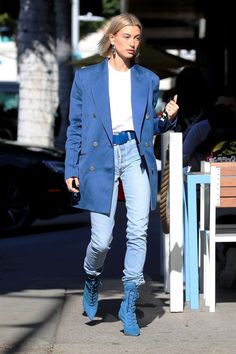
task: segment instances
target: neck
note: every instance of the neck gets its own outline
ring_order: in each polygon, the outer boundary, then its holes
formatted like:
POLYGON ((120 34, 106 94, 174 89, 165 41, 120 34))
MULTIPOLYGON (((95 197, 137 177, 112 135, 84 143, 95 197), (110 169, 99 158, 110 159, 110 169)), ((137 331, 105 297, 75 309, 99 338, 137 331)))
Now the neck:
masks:
POLYGON ((124 72, 130 69, 131 65, 131 63, 130 59, 125 59, 125 60, 121 58, 116 54, 115 58, 111 55, 109 62, 112 67, 118 71, 124 72))

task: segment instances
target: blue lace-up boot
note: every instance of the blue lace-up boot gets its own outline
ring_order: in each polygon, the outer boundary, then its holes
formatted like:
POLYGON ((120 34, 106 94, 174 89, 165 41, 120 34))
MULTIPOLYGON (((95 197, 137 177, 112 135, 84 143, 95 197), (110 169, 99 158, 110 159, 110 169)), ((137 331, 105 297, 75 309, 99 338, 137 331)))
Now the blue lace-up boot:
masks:
POLYGON ((139 295, 136 284, 133 282, 125 282, 124 285, 124 297, 120 307, 119 314, 118 313, 119 319, 123 322, 124 330, 124 334, 128 336, 136 336, 140 335, 140 329, 138 325, 135 311, 136 309, 136 302, 139 296, 139 295))
POLYGON ((93 276, 87 274, 86 276, 83 297, 83 307, 85 312, 91 321, 95 317, 98 307, 98 293, 99 277, 93 276))

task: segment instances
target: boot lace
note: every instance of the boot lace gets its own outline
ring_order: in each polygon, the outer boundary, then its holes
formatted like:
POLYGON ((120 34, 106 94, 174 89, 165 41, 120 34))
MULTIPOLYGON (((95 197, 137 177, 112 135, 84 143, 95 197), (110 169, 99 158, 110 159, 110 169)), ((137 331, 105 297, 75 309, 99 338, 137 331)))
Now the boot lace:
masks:
POLYGON ((86 282, 87 288, 90 296, 89 297, 89 301, 91 306, 92 306, 96 303, 98 294, 98 280, 89 280, 87 281, 86 282))
POLYGON ((138 294, 136 290, 130 290, 128 296, 127 312, 127 316, 128 324, 131 325, 137 324, 137 320, 135 310, 136 310, 136 306, 135 303, 138 298, 138 294))

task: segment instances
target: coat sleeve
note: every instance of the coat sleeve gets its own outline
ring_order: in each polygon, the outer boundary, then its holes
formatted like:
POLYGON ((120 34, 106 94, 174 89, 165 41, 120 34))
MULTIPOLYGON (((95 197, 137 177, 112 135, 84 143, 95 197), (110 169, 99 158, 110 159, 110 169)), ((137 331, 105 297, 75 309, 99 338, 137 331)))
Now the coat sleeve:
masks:
POLYGON ((69 122, 69 125, 67 129, 67 138, 65 148, 66 152, 65 163, 65 179, 70 178, 68 177, 78 176, 78 163, 81 146, 82 121, 82 84, 80 76, 80 71, 78 70, 75 74, 74 80, 72 86, 70 97, 69 122))
POLYGON ((173 123, 168 120, 170 119, 165 119, 164 121, 157 117, 155 120, 154 127, 154 134, 158 134, 163 133, 171 129, 175 129, 176 123, 176 119, 173 123))

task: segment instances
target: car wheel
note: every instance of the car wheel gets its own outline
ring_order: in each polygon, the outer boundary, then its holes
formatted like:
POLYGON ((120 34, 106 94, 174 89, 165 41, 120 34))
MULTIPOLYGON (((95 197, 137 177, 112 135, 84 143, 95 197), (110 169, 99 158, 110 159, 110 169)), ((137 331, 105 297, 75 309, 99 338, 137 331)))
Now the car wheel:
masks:
POLYGON ((16 178, 10 176, 7 178, 1 179, 0 186, 0 230, 5 231, 15 231, 23 228, 28 225, 32 222, 32 213, 31 202, 27 192, 23 185, 21 185, 20 180, 16 178))

